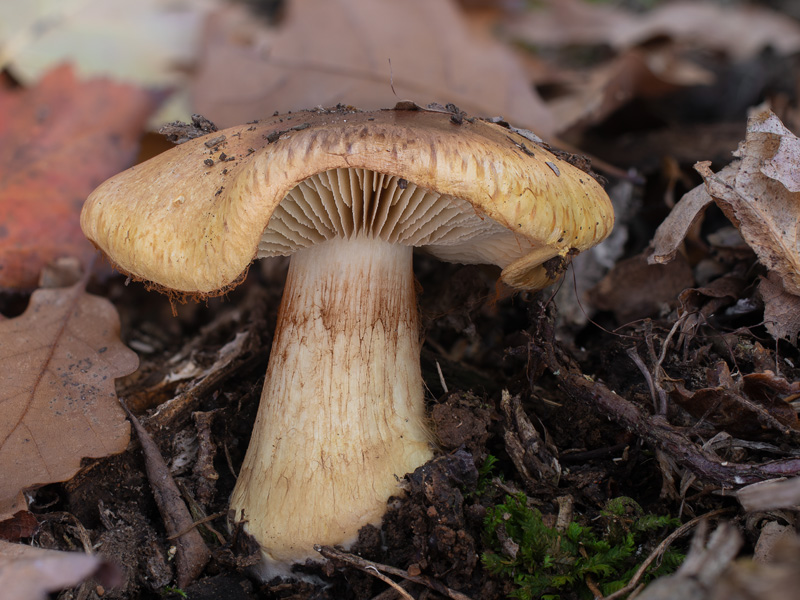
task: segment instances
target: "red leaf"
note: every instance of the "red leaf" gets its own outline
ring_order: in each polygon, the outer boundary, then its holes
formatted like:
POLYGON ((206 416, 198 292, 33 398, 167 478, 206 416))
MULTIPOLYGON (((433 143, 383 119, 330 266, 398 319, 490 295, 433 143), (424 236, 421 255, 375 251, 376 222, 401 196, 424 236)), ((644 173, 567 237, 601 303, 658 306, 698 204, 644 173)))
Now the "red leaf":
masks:
POLYGON ((85 239, 79 227, 79 212, 87 195, 101 182, 133 162, 146 119, 155 107, 155 98, 141 89, 103 79, 78 81, 68 65, 51 70, 35 87, 21 91, 0 89, 0 287, 26 289, 35 288, 41 267, 57 257, 75 255, 86 261, 93 253, 92 247, 85 239))

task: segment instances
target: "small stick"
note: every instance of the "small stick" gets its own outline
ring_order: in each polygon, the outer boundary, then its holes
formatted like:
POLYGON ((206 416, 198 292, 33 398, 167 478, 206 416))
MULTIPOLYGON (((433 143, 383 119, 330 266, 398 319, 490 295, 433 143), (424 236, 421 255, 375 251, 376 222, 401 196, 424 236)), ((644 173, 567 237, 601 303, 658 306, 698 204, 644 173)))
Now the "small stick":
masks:
MULTIPOLYGON (((205 517, 199 520, 194 522, 182 531, 178 533, 168 536, 166 539, 172 541, 184 535, 199 525, 205 524, 218 518, 226 516, 227 512, 220 512, 205 517)), ((225 543, 224 538, 217 531, 212 528, 209 528, 216 536, 221 545, 225 543)))
POLYGON ((626 586, 609 595, 602 598, 599 600, 614 600, 634 591, 646 571, 653 562, 666 551, 666 550, 677 538, 681 537, 687 533, 695 526, 703 520, 712 518, 733 510, 730 508, 722 508, 699 516, 682 525, 671 534, 664 539, 651 553, 639 568, 626 586))
POLYGON ((436 366, 440 381, 442 387, 445 394, 449 393, 448 387, 445 380, 441 367, 438 361, 434 361, 436 362, 436 366))
POLYGON ((323 557, 347 563, 365 572, 372 574, 379 571, 403 578, 410 581, 423 585, 454 600, 471 600, 468 596, 447 587, 438 581, 424 575, 412 576, 406 570, 370 561, 355 555, 327 546, 315 545, 314 547, 323 557))
POLYGON ((176 558, 177 585, 181 588, 186 587, 200 575, 210 559, 210 552, 199 533, 194 527, 193 519, 182 498, 179 490, 157 446, 149 434, 124 404, 120 402, 133 426, 138 437, 144 454, 147 477, 168 535, 177 537, 175 544, 177 549, 176 558))
POLYGON ((398 584, 378 571, 378 569, 373 566, 369 565, 363 570, 370 573, 394 589, 403 598, 407 600, 415 600, 411 595, 398 584))

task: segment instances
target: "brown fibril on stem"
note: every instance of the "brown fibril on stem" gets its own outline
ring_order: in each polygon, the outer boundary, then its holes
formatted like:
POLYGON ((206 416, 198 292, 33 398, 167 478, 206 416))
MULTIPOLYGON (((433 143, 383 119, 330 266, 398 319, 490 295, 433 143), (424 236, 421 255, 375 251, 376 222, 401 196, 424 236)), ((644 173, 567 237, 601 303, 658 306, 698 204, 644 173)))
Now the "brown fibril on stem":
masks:
POLYGON ((423 384, 419 366, 420 338, 411 261, 414 246, 448 262, 496 264, 502 268, 501 280, 513 288, 535 290, 550 284, 559 273, 541 264, 589 248, 607 236, 614 221, 610 201, 596 181, 509 127, 465 117, 454 127, 451 111, 395 110, 364 112, 341 107, 331 110, 303 111, 213 133, 213 145, 202 137, 191 140, 121 174, 101 185, 87 201, 80 220, 87 235, 124 272, 169 292, 205 297, 234 286, 255 258, 292 256, 256 426, 232 499, 233 514, 263 547, 265 576, 288 573, 292 563, 313 556, 313 543, 348 544, 364 524, 378 524, 390 496, 401 492, 399 480, 425 462, 432 453, 424 412, 423 384))
POLYGON ((388 497, 397 492, 397 480, 431 458, 430 435, 425 422, 423 388, 419 359, 420 339, 412 264, 412 248, 365 237, 335 239, 298 251, 291 259, 261 401, 250 444, 230 503, 238 520, 247 519, 249 531, 258 531, 271 574, 305 554, 309 558, 314 544, 351 544, 361 525, 380 521, 388 497))

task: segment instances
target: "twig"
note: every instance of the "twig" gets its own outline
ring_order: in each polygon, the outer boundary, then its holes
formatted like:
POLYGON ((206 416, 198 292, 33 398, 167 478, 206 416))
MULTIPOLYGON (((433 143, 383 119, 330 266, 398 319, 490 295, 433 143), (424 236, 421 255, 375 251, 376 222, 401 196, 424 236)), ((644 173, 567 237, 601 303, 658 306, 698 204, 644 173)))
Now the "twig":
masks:
MULTIPOLYGON (((181 532, 168 536, 166 539, 172 541, 184 535, 199 525, 207 523, 221 517, 226 516, 227 512, 219 512, 200 519, 194 522, 181 532)), ((217 531, 212 528, 209 528, 216 536, 221 545, 225 543, 225 541, 217 531)))
POLYGON ((653 403, 654 411, 658 414, 666 414, 661 409, 660 395, 656 389, 655 383, 650 372, 636 350, 635 346, 632 346, 627 349, 626 353, 631 359, 643 375, 648 385, 653 403))
POLYGON ((391 587, 403 598, 410 600, 416 600, 410 594, 394 581, 381 573, 376 567, 370 565, 363 570, 370 573, 391 587))
MULTIPOLYGON (((376 595, 370 600, 395 600, 399 597, 396 589, 392 587, 393 588, 388 588, 376 595)), ((405 590, 407 588, 413 583, 408 581, 403 581, 397 585, 405 590)))
POLYGON ((682 316, 676 320, 662 345, 661 352, 655 365, 657 369, 661 369, 663 363, 666 358, 667 352, 672 338, 676 332, 683 324, 686 317, 682 316))
POLYGON ((586 378, 567 356, 562 356, 557 360, 555 347, 549 345, 539 350, 551 371, 558 372, 559 387, 566 393, 594 407, 648 443, 663 451, 676 462, 704 480, 729 489, 736 489, 744 485, 781 476, 800 476, 800 458, 791 458, 756 464, 743 464, 720 460, 716 455, 699 447, 678 430, 670 425, 662 415, 648 416, 633 403, 618 395, 601 382, 586 378))
POLYGON ((201 574, 210 558, 210 553, 200 534, 194 527, 193 519, 182 498, 179 490, 156 444, 135 416, 121 403, 139 439, 144 454, 147 477, 168 535, 177 537, 175 541, 176 549, 176 577, 178 586, 182 588, 187 586, 201 574))
POLYGON ((600 599, 603 600, 614 600, 632 592, 638 586, 639 582, 651 564, 664 553, 669 546, 678 538, 683 536, 699 523, 704 520, 713 518, 728 512, 733 512, 733 508, 722 508, 694 518, 681 526, 668 536, 656 547, 642 564, 631 579, 626 586, 607 596, 600 599))
POLYGON ((327 546, 316 545, 314 549, 324 557, 349 564, 363 571, 374 575, 378 571, 390 574, 425 586, 453 600, 471 600, 468 596, 445 586, 440 582, 425 575, 412 576, 406 570, 370 561, 352 554, 327 546))
POLYGON ((449 393, 448 387, 445 380, 441 367, 438 361, 435 361, 436 366, 441 385, 445 394, 449 393))

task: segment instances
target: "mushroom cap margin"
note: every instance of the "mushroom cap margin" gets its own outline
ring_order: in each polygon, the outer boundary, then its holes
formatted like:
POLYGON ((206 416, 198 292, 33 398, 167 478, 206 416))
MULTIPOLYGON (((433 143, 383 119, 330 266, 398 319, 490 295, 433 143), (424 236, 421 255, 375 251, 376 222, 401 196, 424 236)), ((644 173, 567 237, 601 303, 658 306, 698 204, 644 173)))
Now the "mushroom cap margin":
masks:
POLYGON ((259 240, 276 207, 296 184, 314 174, 337 168, 362 168, 403 178, 419 186, 468 201, 479 215, 499 222, 533 247, 521 243, 520 257, 504 269, 501 279, 516 288, 539 289, 551 281, 540 264, 551 258, 585 250, 607 237, 613 226, 613 208, 604 190, 590 175, 561 160, 533 142, 503 126, 478 119, 451 120, 452 112, 395 109, 367 112, 339 108, 334 110, 301 111, 219 131, 184 143, 115 176, 100 185, 86 200, 80 219, 85 234, 121 271, 164 289, 188 294, 213 295, 223 292, 240 279, 256 255, 259 240))

